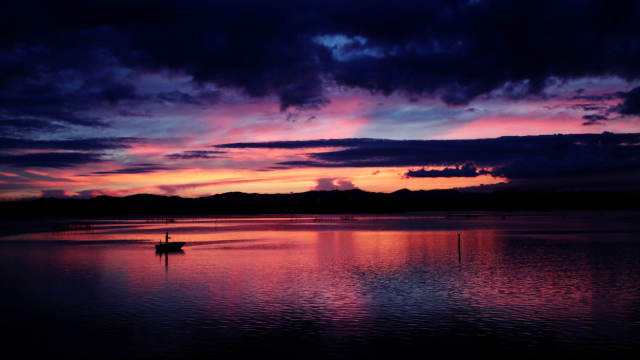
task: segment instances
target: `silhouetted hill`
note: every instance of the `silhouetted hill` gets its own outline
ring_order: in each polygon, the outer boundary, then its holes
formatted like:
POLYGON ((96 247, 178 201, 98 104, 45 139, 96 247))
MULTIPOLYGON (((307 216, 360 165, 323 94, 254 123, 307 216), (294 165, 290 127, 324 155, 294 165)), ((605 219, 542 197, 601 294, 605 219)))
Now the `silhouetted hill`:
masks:
POLYGON ((31 201, 0 202, 0 217, 25 216, 70 216, 125 215, 201 214, 270 214, 321 213, 387 213, 421 211, 461 211, 560 210, 593 209, 640 209, 640 194, 634 193, 599 192, 543 193, 534 193, 510 189, 488 193, 470 193, 453 190, 424 190, 414 191, 403 189, 390 193, 376 193, 356 189, 343 191, 314 191, 292 194, 264 194, 233 192, 198 198, 183 198, 176 196, 168 196, 141 194, 124 197, 99 196, 91 199, 55 198, 44 198, 31 201))

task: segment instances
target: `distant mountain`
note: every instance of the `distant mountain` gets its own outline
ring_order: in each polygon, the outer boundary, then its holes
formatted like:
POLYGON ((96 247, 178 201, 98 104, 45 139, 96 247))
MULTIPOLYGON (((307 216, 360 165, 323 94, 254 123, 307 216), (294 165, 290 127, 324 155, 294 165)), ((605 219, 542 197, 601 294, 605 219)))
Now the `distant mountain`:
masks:
POLYGON ((311 191, 293 194, 265 194, 233 192, 198 198, 187 198, 146 194, 141 194, 124 197, 99 196, 91 199, 71 199, 43 198, 31 201, 0 202, 0 216, 5 217, 23 216, 131 215, 228 214, 285 214, 308 213, 391 213, 421 211, 455 211, 470 210, 485 211, 587 209, 640 209, 640 193, 599 192, 534 193, 512 189, 502 190, 491 193, 471 193, 452 190, 424 190, 414 191, 403 189, 390 193, 377 193, 354 189, 353 190, 311 191))

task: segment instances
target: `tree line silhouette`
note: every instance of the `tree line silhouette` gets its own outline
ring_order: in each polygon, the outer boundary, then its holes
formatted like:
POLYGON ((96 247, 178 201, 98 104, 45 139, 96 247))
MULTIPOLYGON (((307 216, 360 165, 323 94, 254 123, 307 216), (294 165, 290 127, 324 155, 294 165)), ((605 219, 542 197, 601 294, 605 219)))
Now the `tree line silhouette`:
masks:
POLYGON ((616 192, 591 192, 537 193, 514 190, 504 190, 491 193, 475 193, 452 190, 411 191, 404 189, 391 193, 375 193, 355 189, 343 191, 314 191, 292 194, 250 194, 239 192, 233 192, 197 198, 143 194, 122 197, 100 196, 87 199, 77 198, 41 198, 29 201, 10 201, 0 202, 0 216, 6 217, 21 216, 73 216, 168 214, 280 214, 311 213, 325 214, 340 213, 391 213, 425 211, 452 211, 465 210, 492 211, 531 210, 535 211, 560 210, 640 209, 640 194, 616 192))

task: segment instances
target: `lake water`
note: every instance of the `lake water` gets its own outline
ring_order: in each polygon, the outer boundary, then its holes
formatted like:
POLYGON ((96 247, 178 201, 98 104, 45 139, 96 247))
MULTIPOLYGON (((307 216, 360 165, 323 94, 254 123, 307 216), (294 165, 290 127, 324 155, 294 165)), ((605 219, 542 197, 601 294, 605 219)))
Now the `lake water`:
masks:
POLYGON ((0 237, 0 342, 3 350, 19 349, 21 354, 53 358, 182 358, 250 356, 292 358, 396 358, 404 356, 439 357, 478 355, 532 357, 635 358, 640 352, 640 212, 587 212, 534 214, 501 218, 443 219, 437 214, 417 214, 411 219, 371 218, 356 215, 356 222, 331 218, 259 219, 178 220, 175 224, 144 223, 144 218, 97 220, 93 230, 4 235, 0 237), (187 241, 182 253, 156 254, 153 246, 168 231, 173 241, 187 241), (461 235, 461 251, 459 255, 457 235, 461 235))

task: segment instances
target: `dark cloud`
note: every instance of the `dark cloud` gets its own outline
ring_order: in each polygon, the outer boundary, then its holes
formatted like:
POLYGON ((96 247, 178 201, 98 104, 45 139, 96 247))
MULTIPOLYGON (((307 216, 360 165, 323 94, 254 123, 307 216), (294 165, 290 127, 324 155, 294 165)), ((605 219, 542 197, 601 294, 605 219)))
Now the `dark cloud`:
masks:
POLYGON ((15 155, 7 154, 0 155, 0 164, 16 168, 31 168, 35 167, 58 168, 64 168, 100 162, 102 161, 101 154, 93 153, 63 152, 49 152, 45 153, 35 153, 15 155))
POLYGON ((294 107, 298 110, 320 110, 321 108, 330 104, 330 100, 322 96, 323 90, 321 83, 300 83, 298 84, 291 85, 279 91, 280 106, 280 110, 284 112, 290 107, 294 107))
POLYGON ((20 190, 33 189, 37 191, 38 187, 37 185, 21 183, 4 183, 0 182, 0 192, 10 191, 15 190, 20 190))
POLYGON ((619 91, 614 93, 609 93, 600 95, 584 96, 574 96, 573 99, 578 99, 592 101, 595 103, 589 104, 576 104, 568 107, 572 109, 578 109, 586 111, 598 111, 600 114, 593 115, 589 115, 582 117, 587 120, 583 125, 603 124, 598 121, 608 120, 604 115, 609 115, 616 112, 622 115, 640 115, 640 87, 636 87, 628 92, 619 91), (608 106, 603 105, 602 100, 623 99, 622 103, 616 105, 608 106))
POLYGON ((127 137, 111 138, 93 138, 81 139, 59 140, 36 140, 20 139, 4 137, 0 137, 0 150, 37 150, 48 149, 63 150, 92 151, 105 150, 123 148, 128 148, 135 144, 142 142, 144 139, 127 137))
POLYGON ((155 116, 151 114, 151 111, 147 110, 143 112, 138 112, 126 110, 122 110, 118 112, 119 115, 123 117, 146 117, 150 118, 155 116))
POLYGON ((298 119, 298 113, 287 113, 286 116, 286 120, 287 122, 291 122, 295 123, 298 119))
POLYGON ((616 99, 619 97, 615 94, 607 93, 603 94, 597 95, 580 95, 574 96, 569 98, 569 100, 579 100, 584 101, 599 102, 603 102, 603 101, 616 99))
MULTIPOLYGON (((0 158, 0 164, 16 168, 44 167, 51 168, 65 168, 105 161, 100 151, 124 148, 128 148, 139 143, 144 139, 134 138, 96 138, 61 140, 32 140, 17 138, 0 137, 0 158), (49 152, 30 152, 28 151, 53 150, 49 152)), ((36 176, 22 171, 21 176, 32 179, 52 181, 58 179, 47 177, 36 176)))
MULTIPOLYGON (((292 107, 299 110, 318 109, 330 103, 323 94, 327 85, 356 88, 386 95, 399 91, 414 100, 422 96, 438 96, 449 105, 462 105, 498 89, 509 98, 545 97, 544 88, 555 80, 616 76, 629 81, 640 78, 640 48, 636 43, 640 33, 637 1, 615 0, 500 0, 470 1, 448 0, 422 1, 405 0, 281 1, 266 3, 255 0, 220 2, 162 0, 149 5, 147 1, 64 1, 21 0, 3 2, 0 6, 0 96, 1 115, 8 119, 26 117, 91 126, 107 126, 103 120, 82 115, 88 108, 146 100, 122 70, 189 75, 197 85, 215 84, 219 87, 235 88, 252 97, 278 95, 282 112, 292 107)), ((183 93, 172 97, 172 101, 187 103, 204 102, 204 98, 183 93)), ((634 114, 634 103, 630 100, 623 114, 634 114)))
POLYGON ((441 170, 427 170, 423 169, 417 170, 411 170, 406 173, 404 177, 411 178, 409 177, 426 178, 451 177, 476 177, 481 175, 490 174, 491 172, 479 169, 476 168, 473 163, 468 163, 461 166, 457 166, 448 168, 445 168, 441 170))
POLYGON ((599 111, 606 110, 609 108, 606 106, 604 106, 600 104, 575 104, 568 107, 569 109, 587 111, 599 111))
POLYGON ((92 190, 88 190, 78 191, 79 196, 83 198, 88 198, 95 197, 103 195, 111 195, 111 193, 107 191, 100 189, 90 189, 92 190))
POLYGON ((157 98, 166 101, 170 102, 183 103, 190 104, 201 105, 202 103, 192 96, 188 94, 176 90, 171 92, 162 92, 157 94, 157 98))
POLYGON ((444 170, 420 170, 407 172, 407 177, 433 177, 476 176, 480 174, 489 174, 510 179, 526 179, 548 177, 576 177, 596 174, 633 172, 640 169, 640 134, 615 134, 606 132, 601 134, 543 135, 533 136, 511 136, 488 139, 462 140, 394 140, 372 139, 345 139, 255 143, 242 143, 218 145, 219 148, 277 148, 298 149, 322 147, 335 147, 339 150, 308 153, 305 160, 284 161, 278 164, 293 167, 381 167, 442 166, 449 167, 444 170))
POLYGON ((583 119, 588 120, 581 125, 587 126, 594 125, 603 125, 602 121, 607 121, 609 120, 606 116, 594 114, 590 115, 586 115, 582 117, 583 119))
POLYGON ((55 133, 67 129, 67 127, 52 123, 52 122, 40 119, 22 119, 14 118, 7 120, 0 120, 0 136, 23 136, 28 133, 39 132, 55 133))
POLYGON ((461 188, 457 188, 458 190, 476 192, 492 192, 500 190, 514 189, 536 192, 567 192, 590 191, 640 192, 640 172, 625 173, 622 177, 617 173, 607 174, 590 175, 582 177, 563 177, 541 178, 510 180, 506 182, 461 188))
POLYGON ((219 103, 222 99, 221 100, 222 94, 222 92, 218 90, 213 90, 215 91, 203 91, 199 92, 196 96, 198 99, 204 103, 211 104, 215 104, 219 103))
POLYGON ((68 196, 68 192, 65 190, 42 190, 41 198, 52 198, 50 197, 57 198, 61 198, 65 196, 68 196))
POLYGON ((114 106, 123 101, 141 101, 145 96, 138 95, 134 85, 117 80, 109 64, 101 64, 106 69, 77 69, 81 65, 61 54, 47 54, 53 58, 41 59, 45 54, 33 54, 28 50, 6 50, 3 52, 0 48, 0 58, 4 58, 4 62, 0 61, 0 69, 7 71, 15 70, 6 60, 20 62, 20 66, 25 68, 21 78, 15 74, 4 77, 0 76, 0 121, 21 122, 28 122, 32 123, 36 120, 49 123, 49 127, 64 125, 91 127, 107 127, 111 124, 99 117, 85 114, 103 105, 114 106), (66 59, 55 59, 56 55, 66 59), (13 51, 19 55, 12 56, 13 51))
POLYGON ((255 169, 255 171, 266 172, 278 170, 287 170, 293 168, 289 166, 270 166, 268 167, 255 169))
POLYGON ((605 146, 587 147, 581 147, 567 153, 562 158, 553 158, 542 156, 538 156, 531 158, 518 158, 513 161, 498 167, 493 170, 492 174, 510 179, 537 179, 553 177, 581 177, 602 174, 634 172, 640 170, 640 148, 636 145, 631 151, 624 155, 615 148, 605 146))
POLYGON ((279 141, 269 142, 247 143, 234 143, 215 145, 211 147, 220 148, 255 148, 278 149, 297 149, 312 148, 335 147, 356 147, 370 145, 375 145, 385 143, 393 143, 395 140, 360 138, 362 139, 331 139, 296 141, 279 141))
POLYGON ((37 174, 27 171, 22 170, 17 168, 1 169, 0 170, 6 174, 4 175, 0 175, 3 181, 10 182, 31 182, 35 180, 37 181, 58 182, 66 182, 70 180, 63 178, 58 178, 41 174, 37 174))
POLYGON ((619 93, 620 97, 624 99, 624 102, 620 105, 622 106, 616 110, 621 114, 626 115, 640 115, 640 87, 637 87, 626 93, 619 93))
POLYGON ((214 150, 207 151, 202 150, 198 151, 185 151, 181 153, 171 154, 164 156, 171 160, 195 159, 211 159, 218 158, 218 156, 214 156, 214 154, 223 154, 227 152, 223 151, 212 151, 214 150))
POLYGON ((204 91, 193 95, 176 90, 170 92, 161 92, 156 95, 157 98, 164 101, 174 103, 179 103, 195 105, 212 105, 220 102, 222 93, 219 91, 204 91))
POLYGON ((116 169, 117 170, 106 171, 92 172, 92 174, 100 175, 119 174, 137 174, 152 173, 158 171, 169 170, 173 170, 174 168, 158 164, 134 164, 134 166, 126 168, 116 169))

